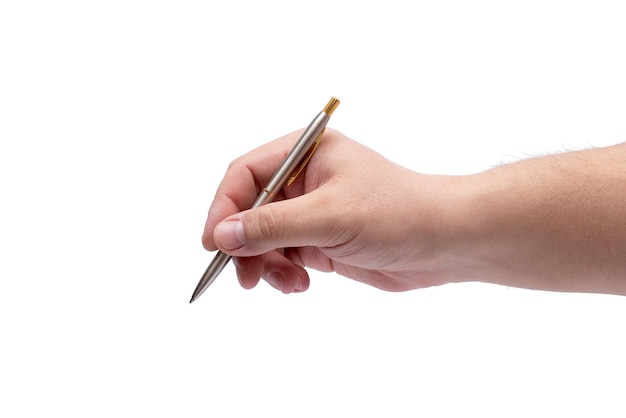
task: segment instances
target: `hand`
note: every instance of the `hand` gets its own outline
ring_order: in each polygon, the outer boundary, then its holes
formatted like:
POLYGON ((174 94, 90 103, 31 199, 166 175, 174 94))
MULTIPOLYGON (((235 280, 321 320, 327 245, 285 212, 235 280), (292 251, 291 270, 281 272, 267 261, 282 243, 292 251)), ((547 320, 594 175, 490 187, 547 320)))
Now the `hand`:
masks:
POLYGON ((219 249, 234 256, 240 282, 244 288, 254 287, 261 277, 285 293, 307 290, 310 279, 304 267, 340 274, 384 290, 401 291, 454 282, 474 280, 511 286, 546 290, 626 294, 626 195, 620 192, 626 188, 626 144, 529 159, 468 176, 436 176, 420 174, 401 167, 336 131, 328 129, 305 171, 277 197, 277 201, 253 210, 247 210, 299 137, 298 131, 259 148, 233 162, 220 185, 208 215, 203 237, 204 247, 209 250, 219 249))
POLYGON ((443 186, 444 177, 422 175, 401 167, 334 130, 327 129, 316 152, 302 174, 271 203, 252 210, 247 210, 296 141, 301 132, 294 132, 259 148, 233 161, 219 187, 208 214, 203 236, 203 245, 208 250, 219 249, 233 256, 239 280, 243 288, 253 288, 262 277, 276 288, 286 293, 304 291, 309 287, 309 277, 304 266, 327 272, 333 271, 384 290, 401 291, 445 283, 446 275, 441 272, 434 247, 442 238, 445 211, 440 203, 444 191, 453 189, 450 184, 443 186))

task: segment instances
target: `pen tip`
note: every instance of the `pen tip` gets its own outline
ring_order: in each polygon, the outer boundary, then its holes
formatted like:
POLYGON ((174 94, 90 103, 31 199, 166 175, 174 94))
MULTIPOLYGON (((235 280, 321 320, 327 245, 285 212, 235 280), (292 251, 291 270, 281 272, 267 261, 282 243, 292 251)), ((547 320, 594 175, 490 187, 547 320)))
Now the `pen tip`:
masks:
POLYGON ((190 304, 194 302, 196 299, 195 297, 192 297, 189 302, 190 304))

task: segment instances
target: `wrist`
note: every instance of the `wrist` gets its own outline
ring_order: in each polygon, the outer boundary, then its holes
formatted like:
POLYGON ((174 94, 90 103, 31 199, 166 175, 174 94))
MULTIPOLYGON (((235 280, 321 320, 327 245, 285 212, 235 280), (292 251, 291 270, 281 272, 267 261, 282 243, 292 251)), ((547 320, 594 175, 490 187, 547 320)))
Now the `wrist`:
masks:
POLYGON ((490 194, 489 188, 479 174, 465 176, 437 176, 435 183, 438 190, 436 202, 434 206, 436 225, 432 240, 432 269, 435 275, 441 283, 449 283, 475 281, 480 281, 486 274, 484 262, 479 257, 480 252, 477 247, 484 245, 485 237, 482 217, 486 212, 484 199, 490 194))

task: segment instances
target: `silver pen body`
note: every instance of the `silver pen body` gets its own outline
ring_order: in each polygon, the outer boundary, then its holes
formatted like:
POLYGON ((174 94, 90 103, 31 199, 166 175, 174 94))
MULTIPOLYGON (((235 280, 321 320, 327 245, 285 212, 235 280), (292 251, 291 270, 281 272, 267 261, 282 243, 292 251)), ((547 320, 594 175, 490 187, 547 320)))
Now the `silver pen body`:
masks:
MULTIPOLYGON (((255 208, 271 202, 280 191, 284 185, 290 183, 304 167, 322 136, 330 116, 339 102, 337 98, 332 98, 328 105, 312 120, 292 149, 265 187, 260 193, 250 208, 255 208)), ((228 263, 232 257, 219 250, 199 281, 193 294, 190 303, 197 299, 214 281, 228 263)))

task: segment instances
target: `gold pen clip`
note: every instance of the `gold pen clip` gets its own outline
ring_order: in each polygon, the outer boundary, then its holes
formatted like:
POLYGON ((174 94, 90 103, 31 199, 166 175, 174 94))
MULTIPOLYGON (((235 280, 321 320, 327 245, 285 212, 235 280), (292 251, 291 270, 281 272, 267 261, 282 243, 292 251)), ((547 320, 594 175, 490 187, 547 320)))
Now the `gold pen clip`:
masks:
MULTIPOLYGON (((286 183, 287 186, 291 185, 295 180, 296 178, 303 170, 316 150, 323 135, 325 131, 325 127, 316 138, 307 153, 302 160, 300 165, 291 175, 288 179, 286 183)), ((322 111, 327 115, 331 116, 339 104, 340 100, 333 96, 326 105, 322 111)))
POLYGON ((287 180, 286 185, 289 186, 293 183, 298 175, 302 172, 306 165, 313 155, 316 150, 325 131, 325 127, 317 137, 307 153, 303 158, 301 163, 299 167, 295 170, 287 180))

